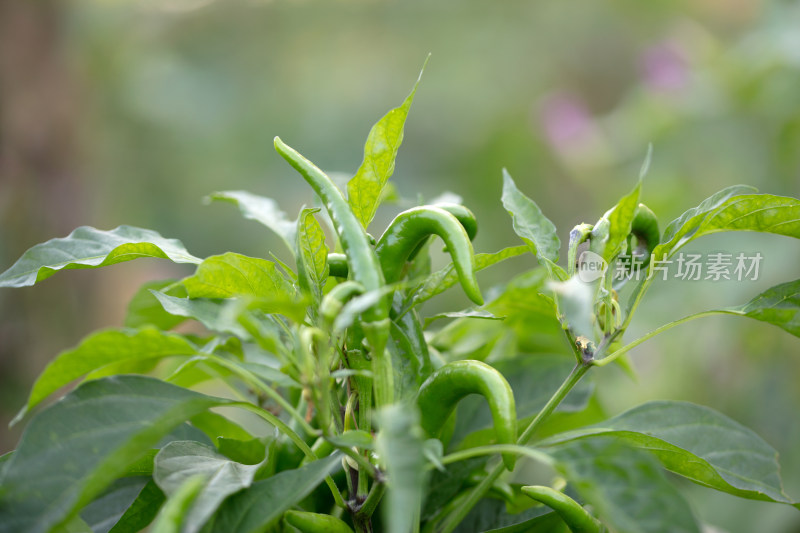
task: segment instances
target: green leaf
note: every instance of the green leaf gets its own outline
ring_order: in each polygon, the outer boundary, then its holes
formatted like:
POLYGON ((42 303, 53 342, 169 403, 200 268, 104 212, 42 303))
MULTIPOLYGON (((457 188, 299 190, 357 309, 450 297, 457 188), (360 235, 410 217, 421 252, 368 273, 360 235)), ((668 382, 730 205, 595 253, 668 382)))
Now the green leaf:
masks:
POLYGON ((561 520, 547 508, 543 506, 532 507, 520 513, 514 514, 508 513, 505 502, 495 499, 484 498, 475 506, 454 531, 456 533, 568 533, 561 520))
POLYGON ((262 224, 277 234, 284 242, 292 253, 296 253, 296 222, 289 219, 286 213, 281 210, 275 200, 250 193, 246 191, 221 191, 210 194, 207 199, 211 201, 225 201, 237 205, 244 218, 253 220, 262 224))
POLYGON ((136 498, 108 533, 138 533, 145 529, 155 518, 160 508, 165 500, 165 496, 162 491, 158 488, 154 481, 150 480, 139 493, 136 498))
POLYGON ((514 231, 528 246, 531 252, 538 257, 554 262, 558 261, 560 243, 555 226, 541 211, 535 202, 523 194, 517 187, 507 170, 503 169, 503 185, 502 202, 504 207, 512 218, 514 231))
POLYGON ((80 516, 89 526, 94 533, 107 533, 120 519, 137 498, 140 493, 151 478, 143 476, 120 477, 100 496, 80 511, 80 516))
POLYGON ((426 318, 425 321, 425 327, 427 327, 433 322, 440 319, 449 318, 464 318, 473 319, 496 320, 502 320, 506 317, 501 316, 497 316, 490 312, 484 309, 466 309, 466 310, 455 312, 446 312, 437 314, 426 318))
POLYGON ((661 244, 655 248, 652 255, 658 259, 667 257, 677 250, 686 238, 691 239, 705 219, 717 210, 729 200, 737 196, 755 192, 754 188, 742 185, 735 185, 719 191, 702 202, 696 207, 688 210, 679 217, 668 224, 664 231, 661 244))
POLYGON ((181 335, 163 332, 151 327, 146 327, 139 330, 105 330, 92 334, 81 342, 77 347, 60 353, 54 360, 49 363, 34 384, 26 405, 17 415, 12 423, 18 422, 33 408, 55 391, 86 374, 111 365, 129 361, 156 359, 172 356, 190 356, 198 353, 197 347, 181 335))
POLYGON ((267 479, 253 483, 249 489, 236 494, 227 499, 222 505, 214 520, 210 533, 259 533, 278 520, 284 512, 302 500, 341 464, 341 457, 337 452, 330 456, 310 463, 298 469, 283 471, 267 479))
POLYGON ((727 312, 748 317, 775 325, 800 338, 800 279, 775 286, 760 294, 744 305, 723 310, 727 312))
POLYGON ((370 433, 363 430, 348 430, 338 436, 327 437, 326 440, 339 447, 356 447, 370 450, 374 448, 374 443, 372 435, 370 433))
POLYGON ((151 529, 151 533, 182 533, 185 519, 189 510, 195 506, 198 499, 201 495, 205 480, 202 475, 197 475, 187 479, 176 489, 172 495, 167 498, 166 502, 160 511, 151 529))
POLYGON ((136 376, 118 376, 84 383, 60 401, 36 415, 25 430, 17 450, 2 472, 0 502, 0 533, 44 533, 62 524, 100 493, 132 463, 156 444, 160 438, 182 422, 211 407, 229 404, 230 400, 211 397, 174 386, 152 378, 136 376))
POLYGON ((425 436, 419 424, 419 414, 416 409, 401 404, 388 406, 379 412, 380 429, 376 441, 377 449, 388 475, 383 517, 387 533, 407 533, 415 522, 419 521, 421 501, 424 486, 426 461, 424 456, 425 436))
POLYGON ((151 325, 163 330, 170 330, 185 320, 185 316, 179 316, 167 312, 155 296, 156 292, 174 285, 177 280, 161 280, 144 283, 138 290, 128 305, 124 326, 128 328, 138 328, 147 325, 151 325))
POLYGON ((220 437, 244 440, 249 440, 254 437, 239 425, 228 418, 212 411, 207 411, 197 415, 191 419, 191 424, 207 435, 212 441, 216 441, 220 437))
POLYGON ((211 331, 222 333, 230 333, 242 339, 247 339, 251 336, 247 332, 235 319, 236 318, 231 311, 230 302, 200 298, 181 298, 168 295, 154 290, 152 295, 168 314, 196 320, 211 331))
POLYGON ((194 275, 186 278, 182 281, 188 292, 189 298, 229 298, 237 296, 250 296, 264 298, 276 298, 290 296, 294 293, 292 285, 278 269, 274 263, 265 259, 253 258, 230 252, 224 254, 207 258, 198 267, 194 275))
POLYGON ((621 533, 684 533, 700 533, 700 529, 689 505, 665 477, 657 461, 646 452, 624 446, 613 439, 606 438, 589 441, 579 441, 566 443, 550 453, 556 460, 558 469, 586 502, 592 505, 595 513, 614 531, 621 533))
POLYGON ((754 432, 731 419, 709 408, 685 402, 659 401, 646 403, 602 423, 551 437, 539 445, 551 445, 578 439, 608 435, 621 439, 628 445, 645 449, 653 453, 666 468, 699 484, 748 499, 792 503, 783 492, 776 451, 754 432))
MULTIPOLYGON (((460 282, 453 264, 451 263, 442 269, 430 275, 410 291, 407 300, 407 307, 413 307, 430 299, 460 282)), ((509 247, 494 253, 480 253, 475 255, 475 272, 479 271, 507 259, 521 255, 528 251, 527 246, 509 247)))
POLYGON ((400 106, 391 110, 374 125, 369 133, 364 150, 364 159, 356 174, 347 184, 348 202, 356 216, 365 228, 369 226, 379 205, 383 190, 394 171, 396 156, 403 139, 404 125, 425 66, 424 64, 422 70, 411 92, 400 106))
POLYGON ((641 179, 631 192, 622 198, 612 209, 605 213, 603 217, 609 220, 609 229, 608 240, 603 250, 603 259, 609 261, 619 253, 622 245, 626 240, 631 230, 631 224, 633 220, 635 212, 639 202, 639 196, 641 188, 641 179))
POLYGON ((48 278, 59 270, 96 268, 144 257, 166 258, 178 263, 200 264, 201 260, 191 255, 178 240, 165 238, 153 231, 129 226, 121 226, 107 232, 86 226, 78 228, 65 238, 56 238, 34 246, 25 252, 17 262, 0 275, 0 287, 20 287, 29 286, 48 278))
POLYGON ((317 310, 322 298, 322 289, 328 277, 328 269, 327 260, 328 248, 325 241, 325 235, 314 214, 321 209, 303 209, 298 219, 297 246, 297 262, 298 278, 300 286, 311 298, 314 310, 317 310))
POLYGON ((200 478, 198 492, 189 506, 184 510, 181 523, 183 532, 198 532, 226 497, 250 486, 261 464, 246 465, 235 462, 216 452, 214 448, 192 441, 174 441, 161 449, 155 459, 153 478, 161 490, 171 498, 177 495, 189 480, 196 478, 200 478))
POLYGON ((753 231, 770 233, 800 238, 800 200, 790 197, 785 197, 766 194, 748 194, 731 198, 709 216, 704 219, 694 237, 724 231, 753 231))
MULTIPOLYGON (((663 257, 664 253, 670 254, 687 243, 701 236, 726 231, 749 231, 769 233, 800 238, 800 200, 794 198, 762 194, 741 194, 711 203, 708 208, 694 215, 667 240, 653 251, 657 258, 663 257)), ((667 231, 673 230, 672 223, 667 231)))

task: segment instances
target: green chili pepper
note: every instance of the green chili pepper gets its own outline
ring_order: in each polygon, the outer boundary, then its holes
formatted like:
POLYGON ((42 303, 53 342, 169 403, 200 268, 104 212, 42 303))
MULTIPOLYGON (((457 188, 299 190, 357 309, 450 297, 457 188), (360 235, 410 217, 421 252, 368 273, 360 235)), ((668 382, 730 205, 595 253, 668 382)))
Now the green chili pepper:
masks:
POLYGON ((337 285, 328 292, 323 299, 320 308, 320 313, 324 321, 329 325, 333 324, 340 311, 351 298, 364 292, 364 288, 360 283, 350 280, 337 285))
MULTIPOLYGON (((367 292, 380 290, 385 284, 381 265, 365 231, 340 191, 325 173, 296 151, 281 141, 280 137, 275 137, 274 142, 276 150, 292 167, 296 169, 322 200, 326 207, 347 258, 348 269, 352 279, 360 283, 367 292)), ((380 406, 392 403, 393 397, 391 358, 384 354, 390 326, 389 315, 389 299, 384 297, 379 299, 377 303, 362 313, 362 329, 369 343, 373 357, 372 368, 375 379, 376 400, 380 406)))
POLYGON ((391 223, 377 243, 375 251, 379 259, 386 280, 390 283, 400 279, 407 260, 415 249, 431 235, 438 235, 445 241, 465 293, 475 303, 482 306, 483 300, 474 273, 475 267, 473 251, 467 232, 455 216, 440 207, 424 206, 410 209, 399 214, 391 223))
MULTIPOLYGON (((348 268, 354 280, 362 284, 366 291, 379 290, 384 284, 380 263, 370 244, 368 236, 340 191, 325 173, 296 151, 281 141, 278 136, 274 140, 276 150, 290 165, 298 171, 321 199, 325 205, 347 257, 348 268)), ((364 319, 368 322, 377 322, 388 318, 388 301, 382 298, 381 303, 364 313, 364 319)))
MULTIPOLYGON (((517 428, 515 404, 512 389, 500 372, 483 362, 471 360, 462 360, 446 364, 432 374, 421 386, 417 400, 421 415, 421 426, 431 436, 437 436, 459 401, 469 394, 479 394, 485 397, 492 414, 497 442, 501 444, 516 444, 517 428)), ((516 457, 512 454, 503 454, 504 463, 509 470, 513 469, 516 457)))
POLYGON ((564 494, 549 487, 541 486, 528 486, 520 488, 522 492, 531 498, 549 507, 555 511, 568 527, 572 533, 601 533, 606 531, 606 528, 577 502, 564 494))
POLYGON ((315 513, 303 511, 289 510, 284 515, 284 520, 290 525, 297 529, 302 533, 353 533, 353 530, 342 520, 331 515, 315 513))
POLYGON ((338 253, 329 253, 327 257, 327 262, 329 266, 329 275, 334 277, 347 278, 349 273, 347 262, 347 258, 344 254, 338 253))
POLYGON ((640 260, 642 265, 647 265, 650 259, 652 252, 660 241, 660 233, 657 219, 654 213, 645 205, 640 203, 635 212, 631 228, 631 234, 628 238, 628 243, 629 251, 631 248, 631 236, 636 237, 637 243, 635 250, 632 250, 633 254, 640 260))
POLYGON ((433 206, 444 210, 455 216, 464 228, 471 242, 474 239, 478 230, 477 220, 473 212, 464 206, 459 204, 449 203, 433 204, 433 206))

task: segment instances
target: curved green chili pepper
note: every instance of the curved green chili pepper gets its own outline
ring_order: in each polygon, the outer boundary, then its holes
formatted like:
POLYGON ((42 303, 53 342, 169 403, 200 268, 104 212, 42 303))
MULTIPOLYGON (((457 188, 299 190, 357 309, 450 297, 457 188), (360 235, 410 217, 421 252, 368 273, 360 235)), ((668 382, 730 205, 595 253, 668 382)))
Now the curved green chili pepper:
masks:
POLYGON ((657 217, 646 205, 640 203, 635 212, 628 241, 629 250, 641 261, 642 266, 647 265, 650 259, 652 252, 660 241, 660 234, 657 217), (635 250, 631 250, 631 235, 636 237, 637 243, 635 250))
POLYGON ((349 270, 347 263, 347 258, 344 254, 338 253, 329 253, 327 257, 327 262, 329 266, 329 276, 344 278, 347 278, 349 270))
POLYGON ((340 311, 349 300, 355 296, 365 292, 363 285, 353 280, 349 280, 341 283, 332 288, 324 297, 320 306, 320 314, 325 322, 329 325, 333 324, 340 311))
MULTIPOLYGON (((505 378, 494 368, 480 361, 462 360, 446 364, 436 371, 422 384, 417 399, 421 414, 421 426, 431 436, 437 436, 459 401, 469 394, 479 394, 485 397, 492 414, 497 442, 501 444, 516 444, 517 426, 515 404, 513 392, 505 378)), ((503 454, 503 461, 509 470, 513 469, 516 458, 514 454, 503 454)))
POLYGON ((474 274, 475 266, 472 246, 466 231, 456 217, 442 208, 431 206, 424 206, 410 209, 397 215, 376 244, 375 252, 380 262, 386 280, 390 283, 400 279, 407 260, 420 243, 433 234, 440 236, 445 241, 464 291, 471 300, 479 305, 484 303, 474 274))
POLYGON ((477 220, 473 212, 464 206, 459 204, 449 203, 442 203, 440 204, 433 204, 433 206, 444 210, 455 216, 464 228, 471 242, 474 239, 478 230, 477 220))
POLYGON ((315 513, 303 511, 289 510, 284 515, 284 520, 290 525, 297 529, 302 533, 353 533, 353 530, 342 520, 331 515, 315 513))
MULTIPOLYGON (((348 269, 352 279, 360 283, 367 292, 380 290, 385 284, 383 273, 380 263, 365 231, 340 191, 325 173, 296 151, 281 141, 279 137, 274 138, 275 149, 292 167, 296 169, 322 200, 326 207, 347 258, 348 269)), ((393 400, 391 358, 384 354, 390 326, 389 315, 389 299, 384 297, 362 313, 363 322, 361 326, 368 341, 373 355, 372 368, 375 379, 376 400, 379 406, 390 404, 393 400)))
POLYGON ((522 492, 531 498, 549 507, 555 511, 568 527, 572 533, 601 533, 606 531, 605 527, 578 503, 563 493, 546 486, 526 486, 521 488, 522 492))

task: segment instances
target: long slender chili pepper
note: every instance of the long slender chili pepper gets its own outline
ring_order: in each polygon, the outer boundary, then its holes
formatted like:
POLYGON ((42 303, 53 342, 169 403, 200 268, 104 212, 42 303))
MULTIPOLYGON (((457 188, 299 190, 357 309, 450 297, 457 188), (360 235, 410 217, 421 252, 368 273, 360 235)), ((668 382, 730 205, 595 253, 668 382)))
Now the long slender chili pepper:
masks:
POLYGON ((474 272, 475 267, 473 249, 467 232, 456 217, 444 209, 433 206, 423 206, 410 209, 397 215, 378 241, 375 250, 387 281, 392 282, 399 280, 406 262, 415 249, 431 235, 437 235, 443 239, 451 255, 464 291, 473 302, 482 305, 483 301, 474 272))
POLYGON ((522 492, 531 498, 546 505, 555 511, 568 527, 572 533, 601 533, 606 531, 605 527, 585 509, 577 502, 563 493, 546 486, 526 486, 521 488, 522 492))
POLYGON ((345 522, 340 519, 330 515, 303 511, 289 510, 284 515, 284 520, 290 525, 297 529, 302 533, 353 533, 353 531, 345 522))
MULTIPOLYGON (((512 389, 503 376, 494 368, 480 361, 462 360, 446 364, 432 374, 421 386, 417 400, 421 415, 421 427, 432 436, 437 436, 460 400, 470 394, 480 394, 486 399, 492 414, 497 442, 503 444, 516 444, 517 430, 515 403, 512 389)), ((509 470, 513 469, 516 458, 514 454, 503 454, 503 461, 509 470)))
MULTIPOLYGON (((296 151, 281 141, 280 137, 275 137, 274 143, 277 151, 292 167, 296 169, 322 200, 325 205, 346 255, 351 278, 361 284, 367 292, 380 290, 385 283, 380 263, 365 231, 340 191, 325 173, 296 151)), ((393 395, 391 360, 384 352, 389 332, 389 298, 383 297, 362 313, 362 329, 370 345, 375 383, 376 402, 380 406, 392 403, 393 395)))

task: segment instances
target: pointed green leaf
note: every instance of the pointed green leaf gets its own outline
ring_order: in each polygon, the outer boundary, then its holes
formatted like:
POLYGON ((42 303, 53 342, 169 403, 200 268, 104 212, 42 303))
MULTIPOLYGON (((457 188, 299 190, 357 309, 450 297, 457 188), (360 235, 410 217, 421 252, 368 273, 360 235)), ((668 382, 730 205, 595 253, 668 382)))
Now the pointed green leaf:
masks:
POLYGON ((147 527, 155 518, 160 508, 165 500, 165 496, 152 479, 151 479, 140 492, 136 498, 108 533, 139 533, 147 527))
POLYGON ((154 292, 167 288, 175 284, 177 280, 161 280, 144 283, 138 290, 128 305, 124 326, 130 328, 136 328, 151 325, 163 330, 170 330, 185 320, 185 316, 179 316, 167 312, 155 296, 154 292))
POLYGON ((262 224, 277 234, 284 242, 292 253, 296 253, 296 222, 289 219, 286 213, 281 210, 275 200, 250 193, 246 191, 221 191, 210 194, 207 199, 211 201, 225 201, 237 205, 240 211, 245 218, 253 220, 262 224))
POLYGON ((152 378, 137 376, 118 376, 84 383, 60 401, 35 416, 25 430, 18 448, 2 472, 0 500, 0 533, 44 533, 62 524, 100 493, 133 462, 157 444, 159 440, 182 422, 211 407, 226 405, 233 402, 182 389, 152 378))
POLYGON ((694 208, 688 210, 679 217, 668 224, 664 232, 661 244, 655 248, 652 255, 657 258, 661 259, 669 256, 681 246, 696 236, 696 232, 706 219, 733 198, 755 192, 754 188, 742 185, 735 185, 719 191, 702 202, 694 208))
POLYGON ((274 263, 265 259, 253 258, 230 252, 225 254, 207 258, 198 267, 194 275, 186 278, 182 281, 188 292, 190 298, 229 298, 242 295, 265 298, 271 297, 275 298, 293 294, 292 285, 278 269, 274 263))
POLYGON ((514 231, 528 246, 531 252, 538 257, 554 262, 558 261, 560 242, 554 225, 542 212, 536 203, 521 192, 517 187, 507 170, 503 169, 503 185, 502 202, 504 207, 512 218, 514 231))
POLYGON ((192 418, 191 422, 193 426, 199 429, 209 437, 215 443, 219 437, 223 437, 244 440, 248 440, 254 437, 239 425, 228 418, 212 411, 206 411, 192 418))
POLYGON ((250 486, 261 464, 246 465, 235 462, 216 452, 214 448, 192 441, 175 441, 166 445, 155 458, 153 478, 164 493, 171 497, 175 496, 190 479, 199 477, 200 481, 198 492, 193 501, 184 511, 182 518, 182 533, 198 532, 226 497, 250 486))
POLYGON ((77 347, 60 353, 54 360, 50 362, 34 384, 26 405, 15 418, 14 422, 20 420, 24 415, 58 389, 87 374, 110 365, 130 361, 150 360, 179 355, 189 356, 198 353, 197 347, 181 335, 162 332, 152 327, 148 327, 138 330, 105 330, 92 334, 81 342, 77 347))
POLYGON ((319 223, 314 215, 320 209, 303 209, 298 219, 297 244, 297 267, 299 284, 304 291, 311 296, 314 311, 318 308, 322 297, 322 289, 328 277, 328 269, 327 260, 328 248, 325 241, 325 235, 319 223))
POLYGON ((750 499, 791 503, 787 496, 783 494, 776 451, 754 432, 712 409, 686 402, 659 401, 643 404, 602 423, 554 436, 539 444, 548 445, 602 435, 610 435, 623 440, 628 445, 645 449, 653 453, 666 468, 695 482, 731 494, 750 499))
POLYGON ((703 220, 691 238, 695 238, 703 235, 727 231, 752 231, 769 233, 800 238, 800 200, 794 198, 764 194, 745 194, 730 199, 703 220))
POLYGON ((247 332, 237 321, 229 306, 229 302, 202 298, 181 298, 168 295, 158 291, 153 291, 152 295, 162 307, 164 311, 174 316, 194 319, 211 331, 222 333, 230 333, 242 339, 247 339, 251 336, 247 332))
POLYGON ((726 309, 725 312, 737 314, 775 325, 800 338, 800 280, 795 280, 775 286, 760 294, 744 305, 737 307, 726 309))
POLYGON ((298 469, 284 471, 264 480, 253 483, 248 490, 237 493, 226 500, 222 505, 214 520, 210 533, 258 533, 265 530, 268 526, 277 522, 283 513, 304 498, 341 464, 341 457, 337 452, 330 456, 310 463, 298 469))
POLYGON ((386 407, 379 414, 381 429, 376 440, 377 449, 388 475, 383 517, 387 533, 406 533, 411 530, 414 522, 419 520, 421 501, 424 486, 426 461, 424 455, 425 434, 419 424, 419 414, 416 409, 411 409, 407 406, 398 404, 386 407))
MULTIPOLYGON (((427 277, 410 291, 408 300, 411 306, 415 306, 428 300, 459 283, 459 279, 453 264, 452 263, 427 277)), ((476 272, 482 270, 507 259, 521 255, 527 252, 528 248, 523 246, 509 247, 494 253, 479 253, 474 256, 476 272)))
POLYGON ((364 228, 368 227, 374 216, 380 201, 384 188, 394 171, 396 156, 403 139, 404 125, 424 69, 424 66, 411 92, 400 106, 391 110, 372 127, 365 144, 363 161, 356 174, 347 184, 348 203, 364 228))
POLYGON ((591 441, 579 441, 566 443, 550 453, 557 460, 557 467, 586 503, 591 504, 596 514, 614 531, 621 533, 661 533, 667 531, 671 533, 700 533, 700 529, 689 505, 677 490, 665 477, 657 461, 645 452, 624 446, 612 439, 605 438, 591 441))
POLYGON ((107 232, 86 226, 78 228, 65 238, 56 238, 34 246, 25 252, 17 262, 0 275, 0 287, 19 287, 30 286, 50 277, 58 270, 95 268, 110 265, 143 257, 167 258, 177 263, 199 264, 201 260, 189 254, 181 242, 175 239, 167 239, 154 231, 128 226, 121 226, 107 232))
POLYGON ((149 476, 131 476, 117 479, 103 494, 81 510, 80 516, 90 527, 94 533, 107 533, 120 519, 137 498, 140 492, 149 481, 149 476))
POLYGON ((505 502, 492 498, 484 498, 473 508, 456 529, 454 533, 571 533, 557 515, 544 506, 535 506, 518 513, 512 514, 508 512, 505 502))
POLYGON ((631 230, 631 224, 633 220, 636 209, 639 203, 639 196, 641 188, 641 181, 639 181, 632 191, 621 199, 612 209, 605 213, 603 217, 609 219, 609 230, 608 239, 603 251, 603 259, 608 261, 618 254, 622 245, 626 240, 631 230))

